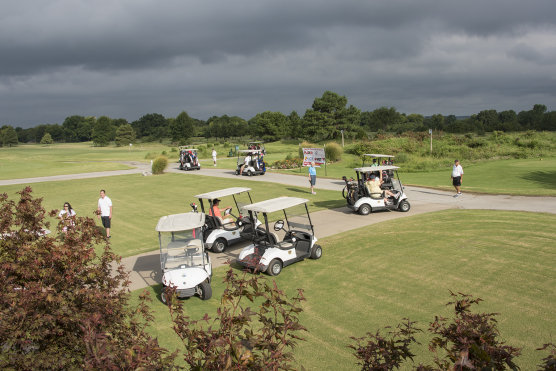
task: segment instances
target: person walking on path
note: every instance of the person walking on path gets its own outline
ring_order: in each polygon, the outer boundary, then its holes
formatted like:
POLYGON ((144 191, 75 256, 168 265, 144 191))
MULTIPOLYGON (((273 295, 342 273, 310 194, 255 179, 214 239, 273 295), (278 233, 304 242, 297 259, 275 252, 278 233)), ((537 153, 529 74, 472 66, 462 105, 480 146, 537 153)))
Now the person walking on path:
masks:
POLYGON ((458 159, 456 159, 454 163, 451 175, 452 183, 457 192, 454 196, 454 197, 458 197, 462 194, 461 191, 461 187, 463 175, 464 173, 461 165, 460 164, 458 159))
POLYGON ((315 191, 314 193, 314 187, 316 183, 316 172, 315 163, 313 162, 311 162, 311 166, 309 168, 309 179, 311 191, 311 192, 314 196, 316 193, 315 191))
POLYGON ((100 190, 100 197, 98 201, 97 216, 101 218, 102 224, 106 231, 106 237, 109 238, 111 237, 110 230, 111 226, 112 210, 112 202, 110 198, 106 194, 105 190, 100 190))
POLYGON ((217 153, 214 147, 213 146, 212 153, 212 157, 215 168, 216 167, 216 163, 217 153))

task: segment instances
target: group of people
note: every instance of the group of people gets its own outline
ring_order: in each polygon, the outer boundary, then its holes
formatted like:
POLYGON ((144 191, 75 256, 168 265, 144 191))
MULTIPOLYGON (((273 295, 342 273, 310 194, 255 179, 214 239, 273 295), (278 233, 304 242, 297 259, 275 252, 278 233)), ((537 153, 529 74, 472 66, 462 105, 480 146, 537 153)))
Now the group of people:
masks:
POLYGON ((195 166, 198 165, 198 161, 197 157, 193 151, 189 150, 185 151, 183 151, 180 156, 180 160, 182 164, 189 163, 195 166))
MULTIPOLYGON (((112 203, 111 199, 107 196, 104 189, 100 191, 100 196, 97 203, 97 218, 101 219, 102 224, 106 231, 106 237, 111 238, 110 230, 111 226, 112 212, 112 203)), ((75 226, 75 219, 77 214, 69 202, 64 202, 63 209, 59 212, 58 217, 62 220, 63 224, 63 232, 68 234, 68 230, 75 226)))

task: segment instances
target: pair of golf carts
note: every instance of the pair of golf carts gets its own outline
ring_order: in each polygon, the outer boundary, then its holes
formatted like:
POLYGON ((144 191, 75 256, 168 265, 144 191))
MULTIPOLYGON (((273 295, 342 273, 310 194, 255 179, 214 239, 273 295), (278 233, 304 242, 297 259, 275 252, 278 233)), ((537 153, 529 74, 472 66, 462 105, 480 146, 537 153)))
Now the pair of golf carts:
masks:
POLYGON ((249 176, 258 175, 264 175, 266 172, 266 166, 263 159, 264 155, 263 150, 250 149, 246 150, 238 150, 237 167, 235 173, 237 175, 245 175, 249 176))
POLYGON ((367 215, 372 212, 383 210, 398 210, 404 212, 410 211, 410 205, 397 171, 399 167, 391 165, 377 165, 381 163, 391 163, 394 156, 377 154, 365 154, 363 158, 363 166, 365 162, 365 156, 373 158, 373 165, 354 169, 356 173, 356 179, 352 178, 348 180, 345 176, 342 178, 346 184, 342 193, 347 202, 348 207, 362 215, 367 215), (367 182, 371 181, 378 178, 381 183, 380 188, 384 191, 379 193, 372 193, 367 186, 367 182), (387 159, 381 161, 382 157, 387 159), (387 193, 394 194, 389 196, 387 193))
POLYGON ((190 146, 180 146, 179 149, 180 154, 179 157, 179 170, 187 170, 185 171, 194 170, 200 170, 201 167, 199 163, 197 153, 197 149, 190 146))
MULTIPOLYGON (((238 264, 255 271, 266 272, 270 275, 278 275, 284 267, 307 258, 318 259, 322 256, 322 247, 317 242, 305 199, 292 197, 281 197, 243 206, 241 210, 248 213, 248 221, 241 216, 237 218, 237 231, 240 237, 226 240, 226 244, 241 238, 250 238, 252 242, 239 253, 238 264), (286 209, 294 209, 298 207, 304 207, 305 215, 287 216, 286 209), (283 218, 276 221, 274 225, 274 232, 270 230, 269 224, 277 215, 270 215, 277 212, 283 212, 283 218), (258 219, 260 213, 264 220, 264 229, 258 219), (281 239, 275 232, 283 234, 281 239)), ((160 299, 166 304, 167 300, 166 287, 175 286, 177 297, 182 298, 198 295, 202 300, 209 300, 212 294, 211 286, 212 270, 210 257, 206 249, 210 236, 214 234, 219 236, 212 243, 213 248, 218 239, 224 237, 228 231, 218 228, 210 229, 207 215, 203 212, 199 213, 195 207, 193 212, 161 217, 156 228, 159 234, 160 256, 163 288, 160 299)), ((216 196, 212 194, 197 195, 201 200, 216 196)), ((233 192, 229 189, 220 191, 220 195, 233 192)))

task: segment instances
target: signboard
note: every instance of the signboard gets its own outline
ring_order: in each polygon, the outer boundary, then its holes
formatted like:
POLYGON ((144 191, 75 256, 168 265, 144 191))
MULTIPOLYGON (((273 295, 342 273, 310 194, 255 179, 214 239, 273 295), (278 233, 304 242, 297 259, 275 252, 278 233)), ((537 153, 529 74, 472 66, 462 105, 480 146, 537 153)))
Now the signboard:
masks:
POLYGON ((315 165, 320 165, 325 164, 325 153, 324 148, 303 148, 303 166, 308 166, 312 163, 310 162, 315 162, 315 165))

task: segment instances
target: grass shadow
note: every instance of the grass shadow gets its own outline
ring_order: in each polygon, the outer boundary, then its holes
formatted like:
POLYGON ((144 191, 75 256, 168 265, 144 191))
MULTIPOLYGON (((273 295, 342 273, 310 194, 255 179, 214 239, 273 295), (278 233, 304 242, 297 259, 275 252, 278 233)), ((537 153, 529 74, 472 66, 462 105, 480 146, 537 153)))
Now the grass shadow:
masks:
POLYGON ((520 177, 527 181, 536 183, 541 186, 551 189, 556 189, 556 171, 533 171, 535 172, 530 172, 520 177))

